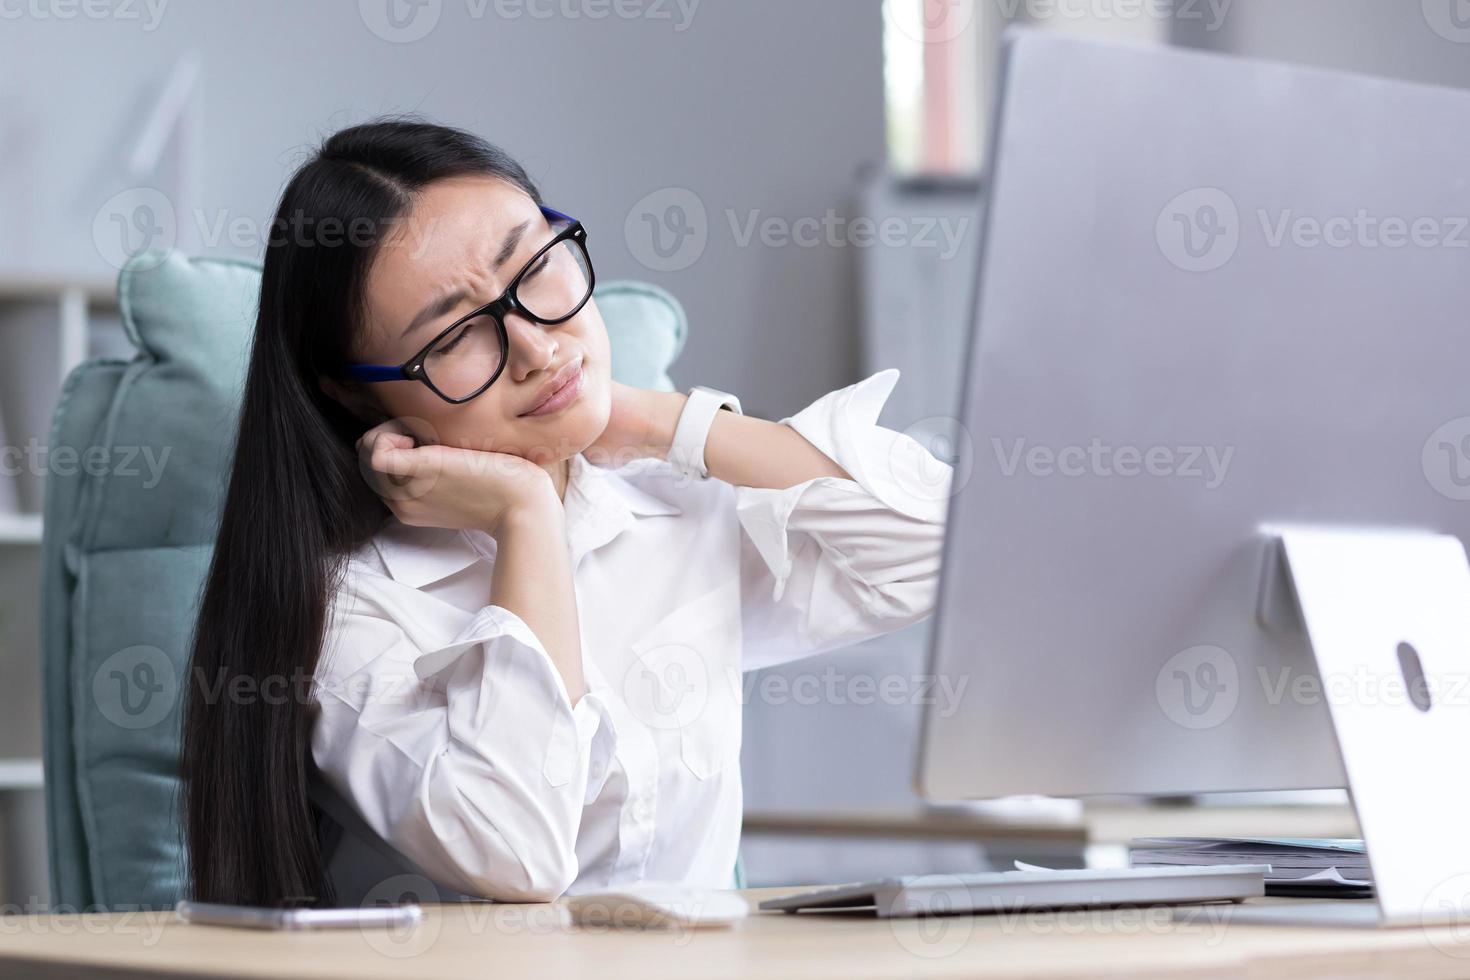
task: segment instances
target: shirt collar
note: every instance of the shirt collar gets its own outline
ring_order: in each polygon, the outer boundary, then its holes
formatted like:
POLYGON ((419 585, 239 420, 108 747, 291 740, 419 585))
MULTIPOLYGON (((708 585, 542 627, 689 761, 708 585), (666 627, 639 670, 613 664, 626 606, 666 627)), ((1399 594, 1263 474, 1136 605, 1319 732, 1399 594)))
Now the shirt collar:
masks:
MULTIPOLYGON (((574 569, 585 554, 612 541, 641 517, 681 514, 683 509, 636 486, 625 476, 636 464, 615 470, 595 466, 579 453, 569 458, 568 484, 564 500, 568 544, 574 569)), ((493 559, 497 542, 486 532, 406 525, 390 515, 372 541, 393 579, 417 589, 449 576, 482 559, 493 559)))

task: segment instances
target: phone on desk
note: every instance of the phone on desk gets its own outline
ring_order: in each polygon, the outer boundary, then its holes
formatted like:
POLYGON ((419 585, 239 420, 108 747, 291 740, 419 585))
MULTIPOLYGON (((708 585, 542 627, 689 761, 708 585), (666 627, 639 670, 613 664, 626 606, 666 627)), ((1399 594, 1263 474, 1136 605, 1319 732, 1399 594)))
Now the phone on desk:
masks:
POLYGON ((176 904, 176 913, 187 922, 196 924, 271 930, 306 930, 363 927, 395 927, 416 924, 422 917, 422 908, 416 904, 368 907, 324 908, 282 908, 243 906, 182 900, 176 904))

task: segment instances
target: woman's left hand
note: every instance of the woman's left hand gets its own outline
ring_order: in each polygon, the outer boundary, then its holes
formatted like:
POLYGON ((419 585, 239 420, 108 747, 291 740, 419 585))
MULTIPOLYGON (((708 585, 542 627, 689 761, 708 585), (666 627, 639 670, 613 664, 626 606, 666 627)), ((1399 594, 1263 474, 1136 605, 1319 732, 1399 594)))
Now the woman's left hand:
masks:
POLYGON ((641 457, 666 458, 672 438, 686 396, 678 392, 649 390, 611 381, 611 409, 608 423, 604 431, 584 452, 588 460, 599 466, 614 468, 641 457))

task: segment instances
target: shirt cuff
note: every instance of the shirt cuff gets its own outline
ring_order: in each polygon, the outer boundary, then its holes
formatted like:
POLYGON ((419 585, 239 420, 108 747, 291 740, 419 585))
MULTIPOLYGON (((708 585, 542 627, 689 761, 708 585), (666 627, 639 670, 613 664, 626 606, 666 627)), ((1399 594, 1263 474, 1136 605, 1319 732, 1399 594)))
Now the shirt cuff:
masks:
POLYGON ((617 744, 616 728, 603 697, 589 689, 574 707, 562 677, 535 633, 516 612, 493 603, 481 608, 470 622, 444 647, 418 656, 413 664, 416 675, 426 681, 454 666, 467 649, 486 642, 509 655, 486 657, 486 670, 498 667, 496 676, 489 678, 491 690, 521 701, 521 711, 544 703, 553 713, 542 772, 554 788, 576 779, 582 763, 586 759, 587 787, 583 806, 598 798, 611 768, 617 744))
POLYGON ((889 368, 877 372, 862 381, 827 394, 793 416, 778 421, 793 428, 852 476, 852 480, 829 476, 819 477, 782 489, 736 487, 737 513, 751 540, 775 577, 774 599, 779 600, 791 570, 788 527, 799 504, 821 509, 823 494, 865 492, 896 513, 931 524, 942 524, 946 518, 953 477, 952 467, 933 456, 916 438, 876 423, 901 374, 898 368, 889 368))

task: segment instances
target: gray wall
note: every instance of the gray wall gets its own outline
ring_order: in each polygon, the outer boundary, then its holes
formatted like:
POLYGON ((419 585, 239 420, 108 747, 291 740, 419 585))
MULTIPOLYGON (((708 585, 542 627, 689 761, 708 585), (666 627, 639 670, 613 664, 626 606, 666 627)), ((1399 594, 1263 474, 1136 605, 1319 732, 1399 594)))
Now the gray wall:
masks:
MULTIPOLYGON (((845 248, 739 245, 726 211, 742 226, 753 216, 792 220, 845 211, 857 166, 883 158, 882 22, 878 0, 428 0, 413 25, 435 25, 421 40, 393 43, 374 31, 389 0, 232 3, 166 0, 156 23, 143 0, 91 0, 108 16, 34 17, 31 4, 6 6, 22 15, 0 21, 0 272, 22 268, 115 273, 93 239, 93 222, 112 195, 131 184, 123 172, 143 111, 180 55, 195 51, 202 65, 203 120, 197 201, 176 202, 180 245, 191 251, 259 255, 257 230, 243 248, 198 237, 195 207, 213 224, 220 215, 265 227, 288 173, 325 134, 381 112, 412 111, 481 133, 521 158, 553 204, 584 219, 601 276, 649 279, 674 291, 689 308, 694 329, 685 355, 672 372, 677 384, 710 384, 739 392, 749 411, 776 418, 857 377, 854 263, 845 248), (648 194, 667 188, 689 188, 707 213, 708 244, 696 262, 686 249, 677 272, 647 268, 646 228, 635 214, 633 239, 624 234, 630 212, 648 194), (597 16, 621 8, 636 16, 597 16)), ((651 208, 661 218, 667 199, 651 208)))

